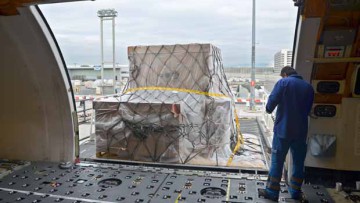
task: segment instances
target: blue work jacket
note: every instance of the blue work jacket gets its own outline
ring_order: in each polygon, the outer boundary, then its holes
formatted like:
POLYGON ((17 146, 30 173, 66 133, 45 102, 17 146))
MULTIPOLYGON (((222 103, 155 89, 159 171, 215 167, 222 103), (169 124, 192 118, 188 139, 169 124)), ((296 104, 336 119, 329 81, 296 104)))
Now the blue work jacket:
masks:
POLYGON ((281 79, 276 83, 272 92, 268 99, 266 107, 266 112, 271 114, 277 105, 276 118, 274 128, 274 135, 280 138, 291 139, 305 139, 307 135, 308 129, 308 116, 311 110, 314 98, 314 91, 311 85, 302 79, 302 77, 296 74, 293 74, 288 77, 281 79))

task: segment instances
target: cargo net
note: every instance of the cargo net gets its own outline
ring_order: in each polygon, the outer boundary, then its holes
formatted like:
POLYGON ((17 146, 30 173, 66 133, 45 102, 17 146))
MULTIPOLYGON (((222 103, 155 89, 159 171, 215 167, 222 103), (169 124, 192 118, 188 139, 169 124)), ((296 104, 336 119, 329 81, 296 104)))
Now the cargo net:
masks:
POLYGON ((235 152, 239 150, 242 141, 239 124, 231 91, 227 82, 222 63, 221 54, 219 49, 209 44, 191 44, 187 45, 149 46, 128 47, 128 54, 130 65, 130 78, 122 94, 118 97, 93 103, 96 111, 96 141, 97 157, 103 157, 139 161, 226 166, 231 164, 235 152))

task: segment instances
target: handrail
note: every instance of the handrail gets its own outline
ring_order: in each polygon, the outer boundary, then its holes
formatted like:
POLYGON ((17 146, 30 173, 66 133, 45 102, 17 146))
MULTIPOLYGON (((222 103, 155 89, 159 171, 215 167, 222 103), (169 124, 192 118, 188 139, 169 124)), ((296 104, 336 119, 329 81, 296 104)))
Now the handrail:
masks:
POLYGON ((269 96, 269 95, 266 91, 265 94, 263 96, 264 102, 262 107, 263 111, 263 115, 262 115, 264 122, 266 126, 266 128, 271 129, 273 128, 275 121, 276 113, 276 109, 270 114, 269 115, 266 111, 266 102, 269 96))
POLYGON ((78 115, 78 122, 79 124, 83 124, 88 122, 92 120, 91 119, 92 115, 88 113, 90 110, 92 114, 93 108, 94 107, 88 108, 86 108, 86 106, 85 102, 87 101, 91 101, 94 99, 81 99, 76 102, 80 102, 80 106, 78 106, 83 108, 79 109, 77 105, 76 107, 76 111, 78 115))

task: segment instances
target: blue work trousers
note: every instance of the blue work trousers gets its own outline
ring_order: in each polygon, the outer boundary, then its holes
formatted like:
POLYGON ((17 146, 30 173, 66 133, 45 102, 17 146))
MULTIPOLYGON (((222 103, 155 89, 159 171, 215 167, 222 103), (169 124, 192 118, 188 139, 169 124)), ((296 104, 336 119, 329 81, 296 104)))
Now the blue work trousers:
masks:
POLYGON ((301 186, 303 181, 304 175, 304 163, 306 155, 307 148, 306 139, 293 140, 278 138, 278 136, 274 135, 273 140, 272 149, 271 166, 266 188, 267 193, 274 198, 278 198, 280 190, 280 183, 282 175, 283 167, 287 153, 288 153, 289 149, 291 150, 292 158, 293 158, 292 175, 289 182, 289 191, 292 198, 297 199, 301 196, 301 186))

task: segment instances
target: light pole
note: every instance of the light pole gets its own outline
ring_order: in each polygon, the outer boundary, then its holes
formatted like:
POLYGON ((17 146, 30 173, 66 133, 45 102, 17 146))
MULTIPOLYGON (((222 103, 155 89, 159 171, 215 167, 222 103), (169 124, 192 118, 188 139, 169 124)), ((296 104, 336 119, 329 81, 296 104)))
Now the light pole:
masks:
POLYGON ((255 26, 255 9, 256 3, 255 5, 255 0, 253 0, 252 15, 252 55, 251 59, 252 63, 251 68, 251 74, 250 91, 251 95, 250 96, 250 110, 255 110, 255 31, 256 33, 255 26))
POLYGON ((97 14, 100 19, 101 39, 101 70, 102 90, 102 94, 104 94, 104 64, 105 66, 104 57, 104 45, 103 26, 103 21, 107 20, 111 20, 112 22, 112 43, 113 53, 112 51, 113 56, 112 59, 113 59, 112 63, 113 67, 113 80, 114 94, 115 92, 115 82, 116 78, 115 67, 115 17, 117 17, 117 11, 114 10, 116 9, 102 9, 98 11, 97 14))

